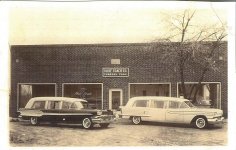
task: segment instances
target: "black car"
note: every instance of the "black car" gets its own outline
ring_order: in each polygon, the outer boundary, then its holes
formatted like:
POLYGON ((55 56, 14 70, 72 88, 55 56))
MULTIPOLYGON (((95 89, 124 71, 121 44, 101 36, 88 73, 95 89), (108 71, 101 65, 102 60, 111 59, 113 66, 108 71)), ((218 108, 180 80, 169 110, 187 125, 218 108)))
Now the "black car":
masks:
POLYGON ((36 98, 31 98, 28 102, 25 107, 19 110, 20 114, 21 115, 19 117, 23 120, 29 120, 32 125, 37 125, 41 122, 61 123, 65 123, 82 124, 83 128, 87 129, 92 128, 94 124, 98 124, 102 127, 104 128, 108 127, 108 125, 114 121, 115 116, 114 116, 112 111, 110 110, 106 110, 90 109, 86 108, 87 104, 87 101, 82 99, 73 98, 61 97, 34 97, 36 98))

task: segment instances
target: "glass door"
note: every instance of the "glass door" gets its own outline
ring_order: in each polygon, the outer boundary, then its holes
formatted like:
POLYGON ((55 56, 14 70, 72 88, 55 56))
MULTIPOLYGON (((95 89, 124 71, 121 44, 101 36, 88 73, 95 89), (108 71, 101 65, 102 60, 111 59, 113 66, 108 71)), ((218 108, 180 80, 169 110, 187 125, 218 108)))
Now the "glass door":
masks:
POLYGON ((109 109, 116 110, 120 107, 118 106, 122 106, 123 102, 122 95, 123 95, 122 93, 122 89, 110 89, 109 92, 109 109))

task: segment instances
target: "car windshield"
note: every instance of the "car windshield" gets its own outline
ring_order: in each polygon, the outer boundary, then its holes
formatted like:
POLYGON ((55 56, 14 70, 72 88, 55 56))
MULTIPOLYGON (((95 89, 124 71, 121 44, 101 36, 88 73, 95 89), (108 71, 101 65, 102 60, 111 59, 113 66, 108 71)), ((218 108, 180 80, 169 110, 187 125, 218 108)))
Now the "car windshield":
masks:
POLYGON ((189 101, 183 101, 190 107, 196 107, 189 101))

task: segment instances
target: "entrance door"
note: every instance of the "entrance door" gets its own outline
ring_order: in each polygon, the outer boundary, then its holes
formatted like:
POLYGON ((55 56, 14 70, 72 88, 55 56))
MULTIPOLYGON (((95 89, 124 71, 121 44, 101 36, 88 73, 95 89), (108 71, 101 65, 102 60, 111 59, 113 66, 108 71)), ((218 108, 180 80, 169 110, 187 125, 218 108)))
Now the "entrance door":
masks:
POLYGON ((123 103, 123 101, 122 96, 123 98, 122 89, 110 89, 109 92, 109 109, 118 109, 120 105, 121 107, 123 103))

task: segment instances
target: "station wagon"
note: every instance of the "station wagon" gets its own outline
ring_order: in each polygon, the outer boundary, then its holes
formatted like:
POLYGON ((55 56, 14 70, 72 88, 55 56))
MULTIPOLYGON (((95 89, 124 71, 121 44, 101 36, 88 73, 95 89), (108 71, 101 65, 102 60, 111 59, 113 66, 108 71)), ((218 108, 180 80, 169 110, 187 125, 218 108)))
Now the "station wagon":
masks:
POLYGON ((224 117, 222 117, 223 113, 223 111, 219 109, 207 108, 199 108, 193 105, 189 100, 180 98, 168 97, 149 96, 145 96, 143 97, 134 97, 129 100, 125 106, 120 106, 121 112, 121 116, 124 118, 128 118, 132 120, 133 124, 139 124, 143 121, 165 122, 168 123, 178 123, 189 124, 193 125, 197 128, 204 128, 206 127, 210 124, 218 124, 218 123, 222 124, 224 117))
POLYGON ((60 123, 69 123, 82 124, 83 128, 87 129, 92 128, 94 124, 99 124, 102 128, 108 127, 110 123, 114 122, 114 116, 112 111, 110 110, 102 110, 85 108, 87 107, 87 101, 82 99, 73 98, 59 97, 34 97, 36 98, 31 98, 28 102, 25 107, 26 108, 19 109, 20 115, 19 117, 23 120, 29 120, 32 125, 37 125, 41 122, 60 123))

